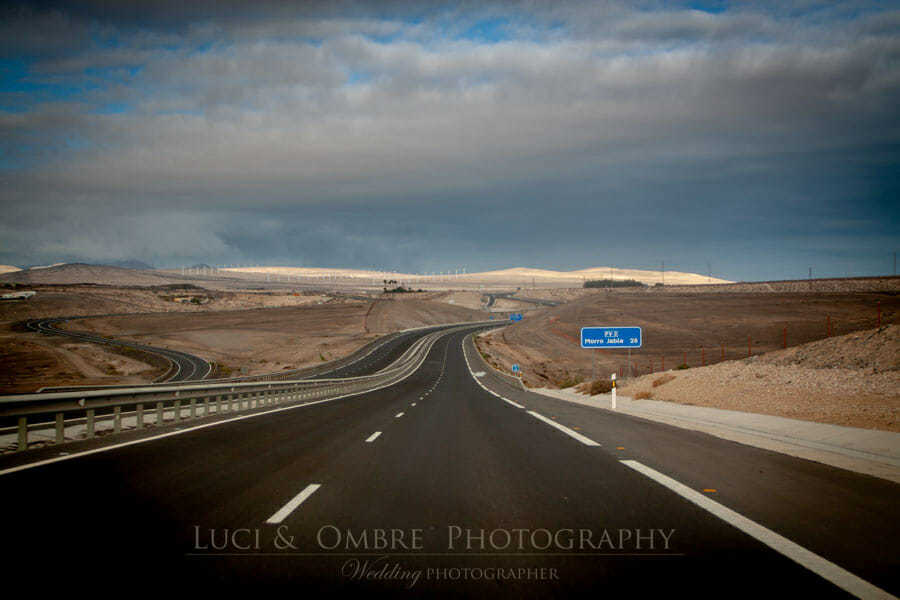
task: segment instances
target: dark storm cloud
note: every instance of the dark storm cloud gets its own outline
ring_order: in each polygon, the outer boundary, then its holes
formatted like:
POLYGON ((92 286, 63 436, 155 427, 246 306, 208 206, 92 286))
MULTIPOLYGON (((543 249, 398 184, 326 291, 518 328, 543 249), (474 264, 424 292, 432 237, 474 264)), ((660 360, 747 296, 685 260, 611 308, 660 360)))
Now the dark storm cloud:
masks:
POLYGON ((485 267, 521 264, 573 268, 611 263, 652 266, 662 259, 699 267, 715 255, 724 277, 766 277, 776 255, 785 276, 841 253, 853 255, 857 271, 873 271, 897 243, 897 170, 900 129, 900 12, 877 4, 709 6, 710 11, 650 3, 502 3, 480 6, 343 3, 87 3, 78 6, 44 3, 8 8, 0 33, 4 84, 0 92, 0 180, 4 210, 2 262, 143 257, 164 265, 196 259, 208 262, 270 262, 437 269, 446 262, 485 267))

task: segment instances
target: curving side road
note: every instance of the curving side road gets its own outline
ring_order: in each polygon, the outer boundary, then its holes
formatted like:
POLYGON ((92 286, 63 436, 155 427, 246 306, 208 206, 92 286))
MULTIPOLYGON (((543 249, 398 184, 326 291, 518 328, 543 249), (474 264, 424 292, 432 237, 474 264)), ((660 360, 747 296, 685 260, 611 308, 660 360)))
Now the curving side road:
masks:
MULTIPOLYGON (((216 379, 215 382, 230 382, 293 378, 311 379, 349 377, 372 374, 390 365, 420 337, 434 331, 452 327, 457 324, 444 324, 392 333, 375 340, 348 356, 322 365, 272 373, 216 379)), ((136 349, 156 354, 168 360, 171 366, 169 371, 154 383, 171 383, 197 381, 207 379, 212 371, 212 365, 201 358, 184 352, 96 336, 85 332, 70 331, 57 328, 55 324, 84 317, 52 318, 34 320, 26 323, 30 329, 48 334, 62 335, 89 342, 114 345, 136 349)), ((111 386, 66 386, 45 388, 41 391, 69 391, 80 389, 115 387, 131 387, 127 385, 111 386)), ((121 316, 109 314, 105 315, 92 315, 89 317, 110 316, 121 316)))
POLYGON ((495 301, 499 298, 512 300, 520 302, 534 304, 540 306, 550 307, 559 306, 562 302, 557 301, 529 298, 516 296, 514 291, 507 293, 489 293, 483 294, 489 298, 487 305, 488 308, 492 307, 495 301))
MULTIPOLYGON (((28 322, 27 326, 32 330, 51 335, 61 335, 89 342, 134 349, 158 355, 166 359, 171 365, 169 371, 157 381, 162 382, 177 382, 202 380, 209 376, 212 370, 212 364, 199 357, 179 351, 136 343, 117 340, 98 336, 84 332, 68 331, 55 326, 60 323, 88 317, 64 317, 33 320, 28 322)), ((119 316, 117 315, 90 315, 90 318, 108 316, 119 316)))

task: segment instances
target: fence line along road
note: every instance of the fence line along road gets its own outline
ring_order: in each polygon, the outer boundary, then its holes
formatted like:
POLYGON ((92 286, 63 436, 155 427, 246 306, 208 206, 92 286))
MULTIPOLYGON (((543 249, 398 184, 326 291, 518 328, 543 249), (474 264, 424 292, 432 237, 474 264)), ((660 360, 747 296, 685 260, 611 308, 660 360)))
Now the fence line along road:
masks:
POLYGON ((86 438, 94 438, 98 421, 112 421, 114 434, 122 430, 123 409, 129 409, 136 420, 137 430, 149 425, 164 425, 166 413, 172 413, 172 422, 269 406, 323 399, 335 396, 372 391, 398 383, 417 371, 435 342, 441 337, 458 331, 499 326, 495 320, 440 327, 437 331, 426 332, 388 366, 373 374, 351 377, 323 379, 298 379, 283 381, 226 382, 135 387, 0 396, 0 426, 13 426, 17 432, 17 450, 22 451, 28 448, 30 430, 55 430, 55 444, 65 442, 65 427, 79 421, 86 425, 86 438), (148 412, 155 415, 148 421, 148 412))

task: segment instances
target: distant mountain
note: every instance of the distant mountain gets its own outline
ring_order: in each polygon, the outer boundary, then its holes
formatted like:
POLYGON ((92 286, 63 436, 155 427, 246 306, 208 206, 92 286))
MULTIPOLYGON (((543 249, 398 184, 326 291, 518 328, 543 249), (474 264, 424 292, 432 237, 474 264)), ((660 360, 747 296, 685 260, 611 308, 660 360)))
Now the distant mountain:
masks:
POLYGON ((109 266, 140 270, 154 270, 155 267, 142 261, 134 259, 129 259, 127 260, 122 260, 104 263, 103 263, 98 266, 109 266))
POLYGON ((68 263, 60 265, 45 267, 0 274, 0 282, 16 283, 25 285, 36 284, 76 284, 83 283, 107 285, 138 286, 147 286, 162 285, 178 282, 162 275, 144 270, 130 269, 121 267, 78 263, 68 263))

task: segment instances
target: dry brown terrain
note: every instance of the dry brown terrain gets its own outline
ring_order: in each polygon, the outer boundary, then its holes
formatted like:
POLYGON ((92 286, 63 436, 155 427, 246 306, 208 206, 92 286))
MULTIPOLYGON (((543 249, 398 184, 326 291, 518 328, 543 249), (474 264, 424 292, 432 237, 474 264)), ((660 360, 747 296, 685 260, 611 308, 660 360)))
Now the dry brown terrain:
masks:
POLYGON ((443 302, 476 310, 481 310, 485 303, 482 299, 484 294, 472 291, 454 291, 450 292, 439 293, 435 295, 434 299, 438 301, 443 302))
POLYGON ((644 346, 632 352, 632 370, 639 374, 671 368, 685 362, 692 367, 721 361, 727 359, 748 357, 748 340, 753 355, 782 348, 785 327, 788 347, 824 338, 830 333, 836 335, 875 327, 880 302, 883 324, 896 323, 900 318, 900 296, 896 293, 728 293, 700 294, 653 290, 634 292, 600 290, 561 306, 529 312, 524 321, 495 332, 481 340, 481 346, 501 368, 508 370, 514 362, 523 366, 525 383, 534 387, 560 386, 591 378, 595 372, 608 373, 616 371, 624 375, 628 364, 628 350, 588 350, 580 348, 580 328, 584 326, 639 326, 643 328, 644 346))
POLYGON ((624 395, 678 403, 758 413, 839 425, 900 432, 900 326, 892 326, 862 331, 764 354, 757 357, 710 366, 643 376, 625 381, 620 390, 624 395))
POLYGON ((400 299, 365 303, 361 302, 260 310, 222 311, 187 314, 162 314, 84 319, 68 323, 67 328, 94 332, 99 335, 177 349, 215 361, 236 373, 257 374, 295 368, 345 356, 373 338, 393 331, 432 324, 483 319, 483 313, 426 300, 400 299))
POLYGON ((776 293, 789 292, 810 293, 885 292, 896 292, 900 287, 900 276, 885 276, 883 277, 870 277, 777 281, 703 285, 666 285, 666 292, 705 294, 712 293, 776 293))
POLYGON ((107 266, 101 266, 73 263, 40 268, 27 269, 3 274, 0 278, 0 282, 14 283, 24 285, 47 284, 72 284, 87 283, 126 286, 146 286, 161 285, 178 282, 178 280, 164 276, 154 271, 149 271, 107 266))
POLYGON ((172 287, 126 288, 110 286, 85 285, 53 286, 31 286, 27 289, 38 292, 29 300, 0 302, 0 327, 29 319, 124 313, 201 312, 279 307, 331 303, 356 303, 362 300, 313 292, 267 291, 219 291, 193 287, 172 287))
MULTIPOLYGON (((375 337, 397 330, 426 325, 485 319, 486 313, 410 295, 398 295, 373 302, 308 294, 216 292, 208 305, 180 304, 168 298, 171 290, 76 286, 42 290, 30 301, 0 303, 0 393, 33 391, 40 387, 54 385, 134 383, 159 377, 161 370, 140 360, 146 356, 122 356, 102 346, 74 342, 70 339, 29 332, 20 323, 27 318, 115 313, 131 313, 126 315, 81 319, 67 323, 64 327, 189 352, 220 364, 223 372, 257 374, 295 368, 345 356, 375 337)), ((211 292, 192 290, 200 296, 211 292)))
POLYGON ((166 363, 153 360, 143 355, 132 355, 128 353, 119 353, 107 346, 76 342, 67 338, 14 331, 7 325, 0 328, 0 394, 32 392, 46 386, 71 385, 100 385, 126 383, 140 383, 154 380, 167 370, 166 363))
POLYGON ((547 300, 565 303, 593 294, 600 293, 599 289, 578 287, 579 288, 572 288, 540 289, 524 288, 516 292, 514 296, 532 299, 547 300))

